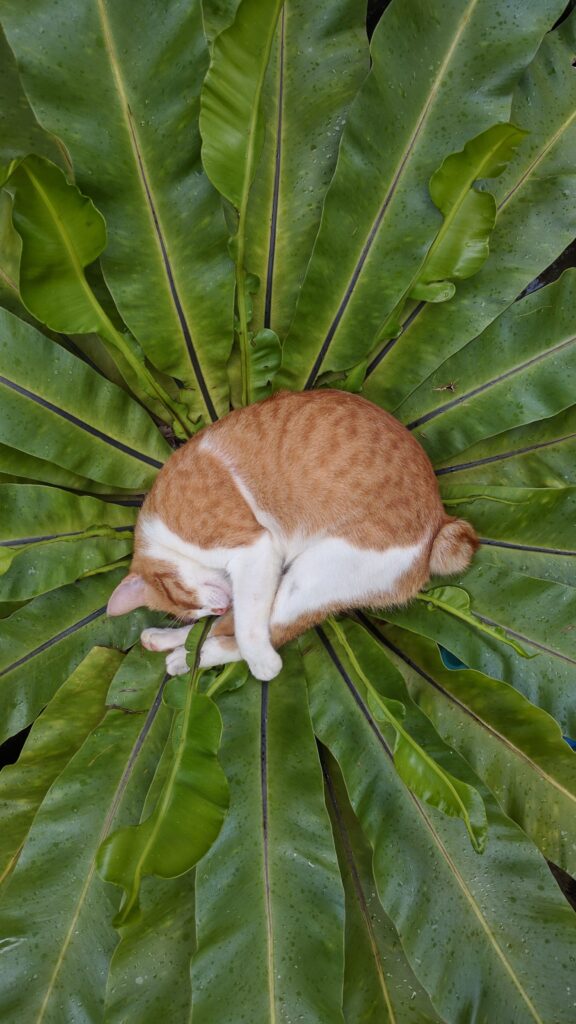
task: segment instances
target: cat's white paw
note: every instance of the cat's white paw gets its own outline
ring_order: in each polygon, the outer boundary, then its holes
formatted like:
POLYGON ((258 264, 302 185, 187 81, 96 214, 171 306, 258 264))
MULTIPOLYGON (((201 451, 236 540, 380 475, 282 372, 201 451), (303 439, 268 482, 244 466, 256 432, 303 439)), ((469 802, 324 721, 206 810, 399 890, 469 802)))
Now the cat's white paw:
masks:
POLYGON ((271 647, 270 650, 247 658, 248 665, 253 676, 260 681, 268 681, 276 677, 280 672, 282 668, 282 659, 271 647))
POLYGON ((204 641, 201 651, 199 664, 201 668, 209 668, 241 660, 241 656, 239 651, 236 646, 231 647, 230 638, 210 637, 204 641))
POLYGON ((142 646, 151 651, 172 651, 183 645, 192 627, 192 626, 177 628, 147 628, 141 634, 140 638, 142 646))
POLYGON ((163 638, 166 630, 149 628, 142 631, 140 637, 141 643, 144 648, 151 651, 158 651, 166 649, 163 643, 163 638))
POLYGON ((166 670, 169 675, 173 676, 182 674, 189 671, 189 667, 187 663, 187 650, 183 645, 170 652, 166 658, 166 670))

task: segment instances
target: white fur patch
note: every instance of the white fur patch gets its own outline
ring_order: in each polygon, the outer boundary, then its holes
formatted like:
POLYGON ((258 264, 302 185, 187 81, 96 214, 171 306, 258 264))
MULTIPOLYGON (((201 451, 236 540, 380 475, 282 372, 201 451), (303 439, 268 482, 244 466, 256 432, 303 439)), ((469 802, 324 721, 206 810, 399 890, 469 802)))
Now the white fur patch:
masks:
POLYGON ((370 599, 380 593, 390 591, 398 580, 422 553, 425 541, 415 545, 404 547, 393 547, 383 551, 357 548, 341 538, 325 538, 314 542, 294 560, 281 581, 273 609, 271 621, 273 625, 288 624, 306 613, 323 608, 331 604, 340 604, 355 607, 370 603, 370 599))

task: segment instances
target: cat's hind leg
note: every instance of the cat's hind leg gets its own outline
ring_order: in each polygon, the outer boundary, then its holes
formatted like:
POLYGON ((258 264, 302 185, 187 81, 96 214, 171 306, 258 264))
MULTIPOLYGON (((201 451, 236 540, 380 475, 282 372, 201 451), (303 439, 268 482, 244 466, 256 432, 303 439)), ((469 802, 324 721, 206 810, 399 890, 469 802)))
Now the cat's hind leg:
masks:
POLYGON ((186 639, 193 625, 188 626, 179 628, 147 628, 141 634, 140 638, 142 646, 148 650, 153 651, 172 651, 185 644, 186 639))

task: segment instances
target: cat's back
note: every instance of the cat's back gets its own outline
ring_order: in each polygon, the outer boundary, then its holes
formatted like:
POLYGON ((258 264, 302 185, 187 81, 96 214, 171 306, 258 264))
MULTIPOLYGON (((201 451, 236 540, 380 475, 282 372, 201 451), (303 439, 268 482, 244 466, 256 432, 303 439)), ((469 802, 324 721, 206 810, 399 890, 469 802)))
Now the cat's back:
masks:
POLYGON ((399 530, 408 544, 444 517, 432 468, 422 448, 405 427, 385 411, 357 395, 331 390, 299 393, 282 392, 269 399, 233 413, 204 431, 198 440, 200 448, 221 458, 251 495, 256 505, 279 522, 285 533, 352 532, 360 543, 368 545, 387 536, 395 543, 399 530))

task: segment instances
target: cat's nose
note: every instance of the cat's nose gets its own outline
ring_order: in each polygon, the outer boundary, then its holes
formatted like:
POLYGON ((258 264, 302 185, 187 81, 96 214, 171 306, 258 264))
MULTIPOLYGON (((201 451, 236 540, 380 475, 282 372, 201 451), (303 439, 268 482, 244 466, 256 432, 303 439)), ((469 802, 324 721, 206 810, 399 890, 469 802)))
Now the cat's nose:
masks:
POLYGON ((214 608, 212 609, 212 613, 213 615, 220 616, 224 614, 228 611, 229 607, 229 606, 225 607, 219 608, 214 608))

